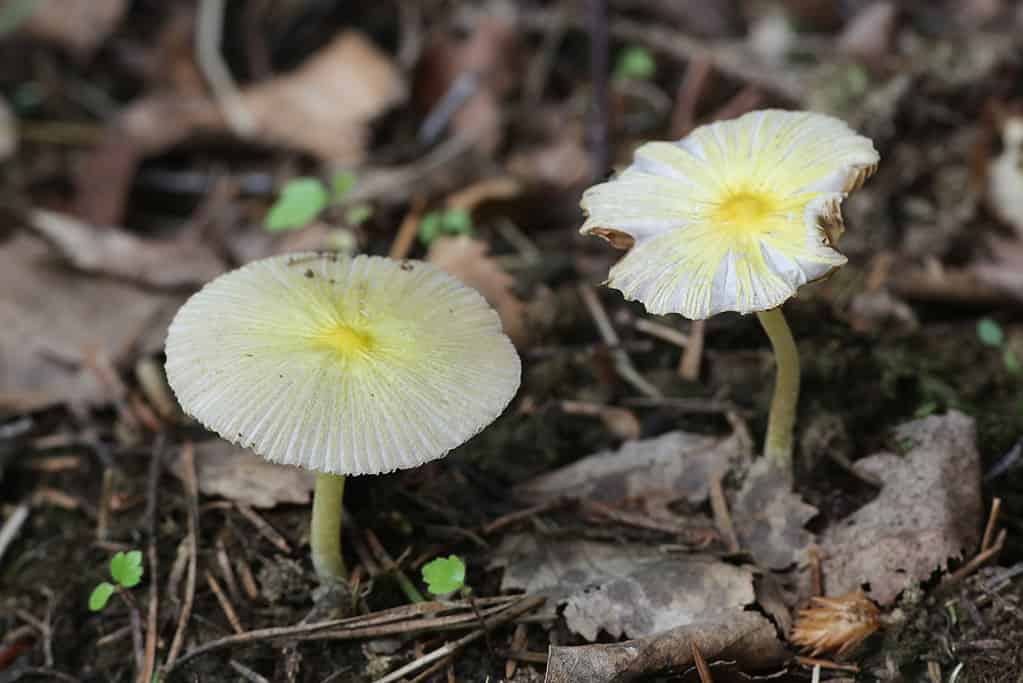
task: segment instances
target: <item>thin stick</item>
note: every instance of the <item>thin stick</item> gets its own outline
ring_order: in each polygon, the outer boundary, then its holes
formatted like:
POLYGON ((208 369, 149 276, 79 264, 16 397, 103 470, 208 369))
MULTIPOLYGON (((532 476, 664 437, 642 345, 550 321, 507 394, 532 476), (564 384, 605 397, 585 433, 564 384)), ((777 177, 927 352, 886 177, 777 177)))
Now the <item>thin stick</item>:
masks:
POLYGON ((553 500, 507 514, 497 518, 483 527, 480 532, 482 535, 486 536, 522 520, 530 518, 542 513, 548 512, 576 502, 574 498, 562 497, 553 500))
POLYGON ((241 514, 256 527, 257 532, 264 536, 269 542, 284 553, 291 554, 292 550, 287 540, 275 529, 261 517, 249 506, 244 504, 239 503, 235 506, 241 514))
POLYGON ((991 559, 998 555, 1003 548, 1007 533, 1003 528, 998 534, 993 544, 987 549, 979 553, 968 562, 942 581, 941 586, 945 587, 953 585, 957 583, 971 574, 991 559))
POLYGON ((588 0, 588 24, 590 44, 590 71, 592 90, 592 100, 589 129, 593 166, 591 175, 594 182, 601 180, 608 169, 610 155, 608 135, 609 125, 609 48, 607 0, 588 0))
POLYGON ((810 667, 820 667, 824 669, 829 669, 857 673, 861 670, 856 664, 842 664, 827 660, 801 656, 797 656, 795 659, 799 664, 810 667))
MULTIPOLYGON (((527 625, 519 623, 516 627, 512 637, 511 646, 511 651, 521 651, 525 649, 528 643, 527 638, 527 625)), ((505 668, 505 679, 510 680, 514 677, 519 661, 512 657, 507 657, 505 653, 500 653, 506 657, 505 668)))
POLYGON ((651 321, 645 318, 638 318, 632 323, 636 330, 668 342, 673 344, 681 348, 686 348, 689 343, 689 337, 685 334, 672 327, 651 321))
POLYGON ((250 683, 270 683, 268 679, 259 674, 233 659, 229 661, 229 666, 235 671, 244 679, 250 683))
POLYGON ((706 662, 695 643, 696 642, 690 642, 693 658, 701 683, 713 683, 713 677, 706 662))
POLYGON ((149 538, 147 549, 147 557, 149 565, 149 597, 147 615, 144 661, 137 683, 151 683, 155 669, 155 661, 158 637, 159 585, 157 542, 158 526, 156 522, 158 503, 159 482, 162 471, 163 452, 165 441, 163 434, 158 434, 152 452, 147 484, 147 499, 146 516, 147 534, 149 538))
POLYGON ((22 503, 16 507, 0 529, 0 559, 2 559, 7 550, 20 533, 29 515, 30 507, 27 503, 22 503))
POLYGON ((214 96, 232 130, 241 137, 247 137, 253 134, 256 128, 256 121, 252 113, 245 105, 238 88, 221 53, 221 41, 226 0, 202 0, 197 18, 196 35, 196 61, 207 81, 214 96))
POLYGON ((378 680, 377 683, 392 683, 399 680, 408 674, 418 670, 434 661, 453 654, 466 646, 482 637, 492 629, 542 605, 545 599, 541 597, 525 598, 515 605, 508 608, 500 614, 483 622, 483 628, 476 630, 456 641, 445 645, 378 680))
POLYGON ((391 574, 407 598, 414 603, 427 602, 399 565, 386 550, 372 530, 366 529, 365 535, 371 549, 381 563, 385 571, 391 574))
POLYGON ((238 616, 227 596, 211 572, 207 571, 205 575, 208 585, 215 595, 220 605, 222 610, 236 633, 240 634, 245 632, 238 616))
POLYGON ((698 381, 703 354, 705 329, 705 320, 695 320, 691 326, 688 343, 680 359, 678 373, 681 378, 688 381, 698 381))
POLYGON ((726 544, 726 548, 730 554, 737 554, 741 547, 739 543, 721 481, 721 471, 712 471, 709 477, 709 488, 711 508, 719 534, 726 544))
POLYGON ((819 550, 816 545, 811 544, 807 550, 809 561, 812 583, 813 596, 819 597, 824 595, 822 564, 819 550))
POLYGON ((628 354, 621 345, 620 340, 593 288, 585 284, 581 284, 578 289, 581 297, 595 323, 602 338, 613 355, 616 369, 620 377, 642 394, 650 398, 662 398, 663 394, 658 389, 643 378, 633 364, 628 354))
POLYGON ((688 61, 683 79, 676 94, 675 105, 671 120, 670 137, 674 139, 684 137, 696 126, 697 107, 712 74, 712 64, 706 57, 699 57, 688 61))
POLYGON ((421 218, 425 209, 426 203, 425 199, 421 197, 416 197, 401 224, 389 252, 389 258, 399 260, 406 258, 410 251, 416 235, 421 218))
POLYGON ((185 491, 188 504, 188 541, 189 555, 186 580, 186 593, 179 617, 174 637, 164 665, 165 677, 174 665, 184 643, 184 636, 191 613, 194 599, 197 568, 198 542, 197 537, 199 525, 198 493, 194 457, 194 449, 191 441, 186 441, 183 447, 181 459, 185 491))
POLYGON ((988 549, 994 536, 995 526, 1000 512, 1001 504, 1001 499, 997 497, 992 500, 992 505, 980 548, 981 552, 988 549))

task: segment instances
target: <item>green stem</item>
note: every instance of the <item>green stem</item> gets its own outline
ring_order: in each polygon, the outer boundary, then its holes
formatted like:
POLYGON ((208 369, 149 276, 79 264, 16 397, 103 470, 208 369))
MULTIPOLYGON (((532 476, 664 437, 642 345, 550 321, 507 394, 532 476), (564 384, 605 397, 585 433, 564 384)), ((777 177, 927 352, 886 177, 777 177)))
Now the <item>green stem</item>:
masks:
POLYGON ((341 554, 342 503, 345 479, 343 475, 316 473, 310 537, 312 560, 317 575, 323 581, 347 581, 348 573, 341 554))
POLYGON ((773 463, 791 474, 793 447, 793 435, 800 384, 800 367, 798 351, 790 329, 780 307, 774 309, 758 312, 757 316, 769 338, 773 348, 777 363, 776 380, 770 410, 764 453, 773 463))

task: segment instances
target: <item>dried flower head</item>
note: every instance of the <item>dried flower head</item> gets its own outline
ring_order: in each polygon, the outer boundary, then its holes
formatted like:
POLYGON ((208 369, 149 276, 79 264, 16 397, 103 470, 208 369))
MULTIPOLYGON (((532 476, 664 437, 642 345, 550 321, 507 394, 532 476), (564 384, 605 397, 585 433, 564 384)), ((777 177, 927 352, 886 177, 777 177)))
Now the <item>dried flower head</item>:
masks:
POLYGON ((857 590, 835 598, 817 597, 811 598, 811 606, 800 611, 791 634, 791 642, 808 651, 813 656, 834 651, 838 657, 846 654, 881 627, 880 610, 862 591, 857 590))
POLYGON ((170 326, 166 346, 168 380, 183 408, 225 439, 250 447, 268 460, 338 475, 377 473, 411 467, 439 457, 470 438, 499 415, 518 390, 521 363, 510 341, 503 333, 498 315, 477 292, 431 264, 364 256, 350 257, 308 253, 270 257, 218 277, 185 303, 170 326))
POLYGON ((801 285, 820 278, 847 261, 834 247, 843 229, 840 203, 848 193, 859 187, 873 172, 880 158, 869 139, 859 135, 838 119, 816 113, 764 110, 700 127, 679 142, 650 142, 637 149, 634 162, 616 178, 588 189, 581 202, 588 217, 580 232, 601 236, 620 248, 635 245, 611 271, 607 284, 623 292, 626 298, 641 301, 652 314, 679 313, 690 319, 703 319, 724 311, 747 313, 775 308, 792 296, 801 285))

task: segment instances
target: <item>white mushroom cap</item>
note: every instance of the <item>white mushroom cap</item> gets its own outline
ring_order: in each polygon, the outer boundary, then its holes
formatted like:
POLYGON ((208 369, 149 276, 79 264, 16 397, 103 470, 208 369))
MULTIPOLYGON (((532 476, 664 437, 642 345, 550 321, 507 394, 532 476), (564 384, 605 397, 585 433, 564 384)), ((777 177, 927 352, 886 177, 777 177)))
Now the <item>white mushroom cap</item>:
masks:
POLYGON ((300 253, 267 258, 220 276, 190 298, 178 312, 169 329, 166 346, 168 380, 184 410, 224 438, 247 447, 271 461, 336 474, 371 474, 413 467, 442 456, 480 431, 502 412, 516 392, 520 381, 520 359, 503 331, 497 314, 476 291, 428 263, 363 256, 348 258, 328 254, 300 253))

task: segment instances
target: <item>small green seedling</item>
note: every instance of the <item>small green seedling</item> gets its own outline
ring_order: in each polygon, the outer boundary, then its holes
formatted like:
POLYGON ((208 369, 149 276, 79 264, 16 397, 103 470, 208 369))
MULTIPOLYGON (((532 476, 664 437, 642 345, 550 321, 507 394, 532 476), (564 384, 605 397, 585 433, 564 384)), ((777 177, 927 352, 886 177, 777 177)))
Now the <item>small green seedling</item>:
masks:
MULTIPOLYGON (((329 189, 321 180, 315 177, 301 177, 292 179, 285 184, 277 200, 266 215, 265 222, 266 229, 271 232, 279 232, 301 228, 307 225, 329 206, 341 202, 356 184, 357 177, 353 171, 340 171, 331 176, 329 189)), ((350 224, 358 224, 368 219, 372 214, 372 207, 364 204, 353 206, 345 216, 350 224)))
POLYGON ((424 245, 428 246, 439 237, 443 235, 470 235, 473 231, 472 218, 468 211, 461 209, 448 209, 428 212, 419 223, 418 234, 420 240, 424 245))
POLYGON ((110 574, 116 584, 105 581, 97 585, 92 592, 89 599, 89 609, 94 612, 103 610, 114 593, 138 585, 143 574, 142 557, 141 551, 135 550, 127 552, 119 552, 115 554, 110 563, 110 574))
POLYGON ((649 80, 653 78, 656 72, 656 63, 650 51, 640 46, 630 46, 620 51, 613 73, 613 79, 617 81, 630 80, 649 80))
POLYGON ((991 318, 983 318, 977 322, 977 335, 981 342, 985 345, 1002 351, 1002 358, 1005 369, 1011 374, 1018 375, 1023 371, 1023 364, 1013 350, 1006 345, 1005 335, 1000 325, 991 318))
POLYGON ((448 595, 457 591, 466 591, 465 574, 466 569, 464 561, 456 555, 451 555, 446 558, 437 558, 424 565, 421 571, 423 580, 427 585, 428 591, 436 596, 448 595))

